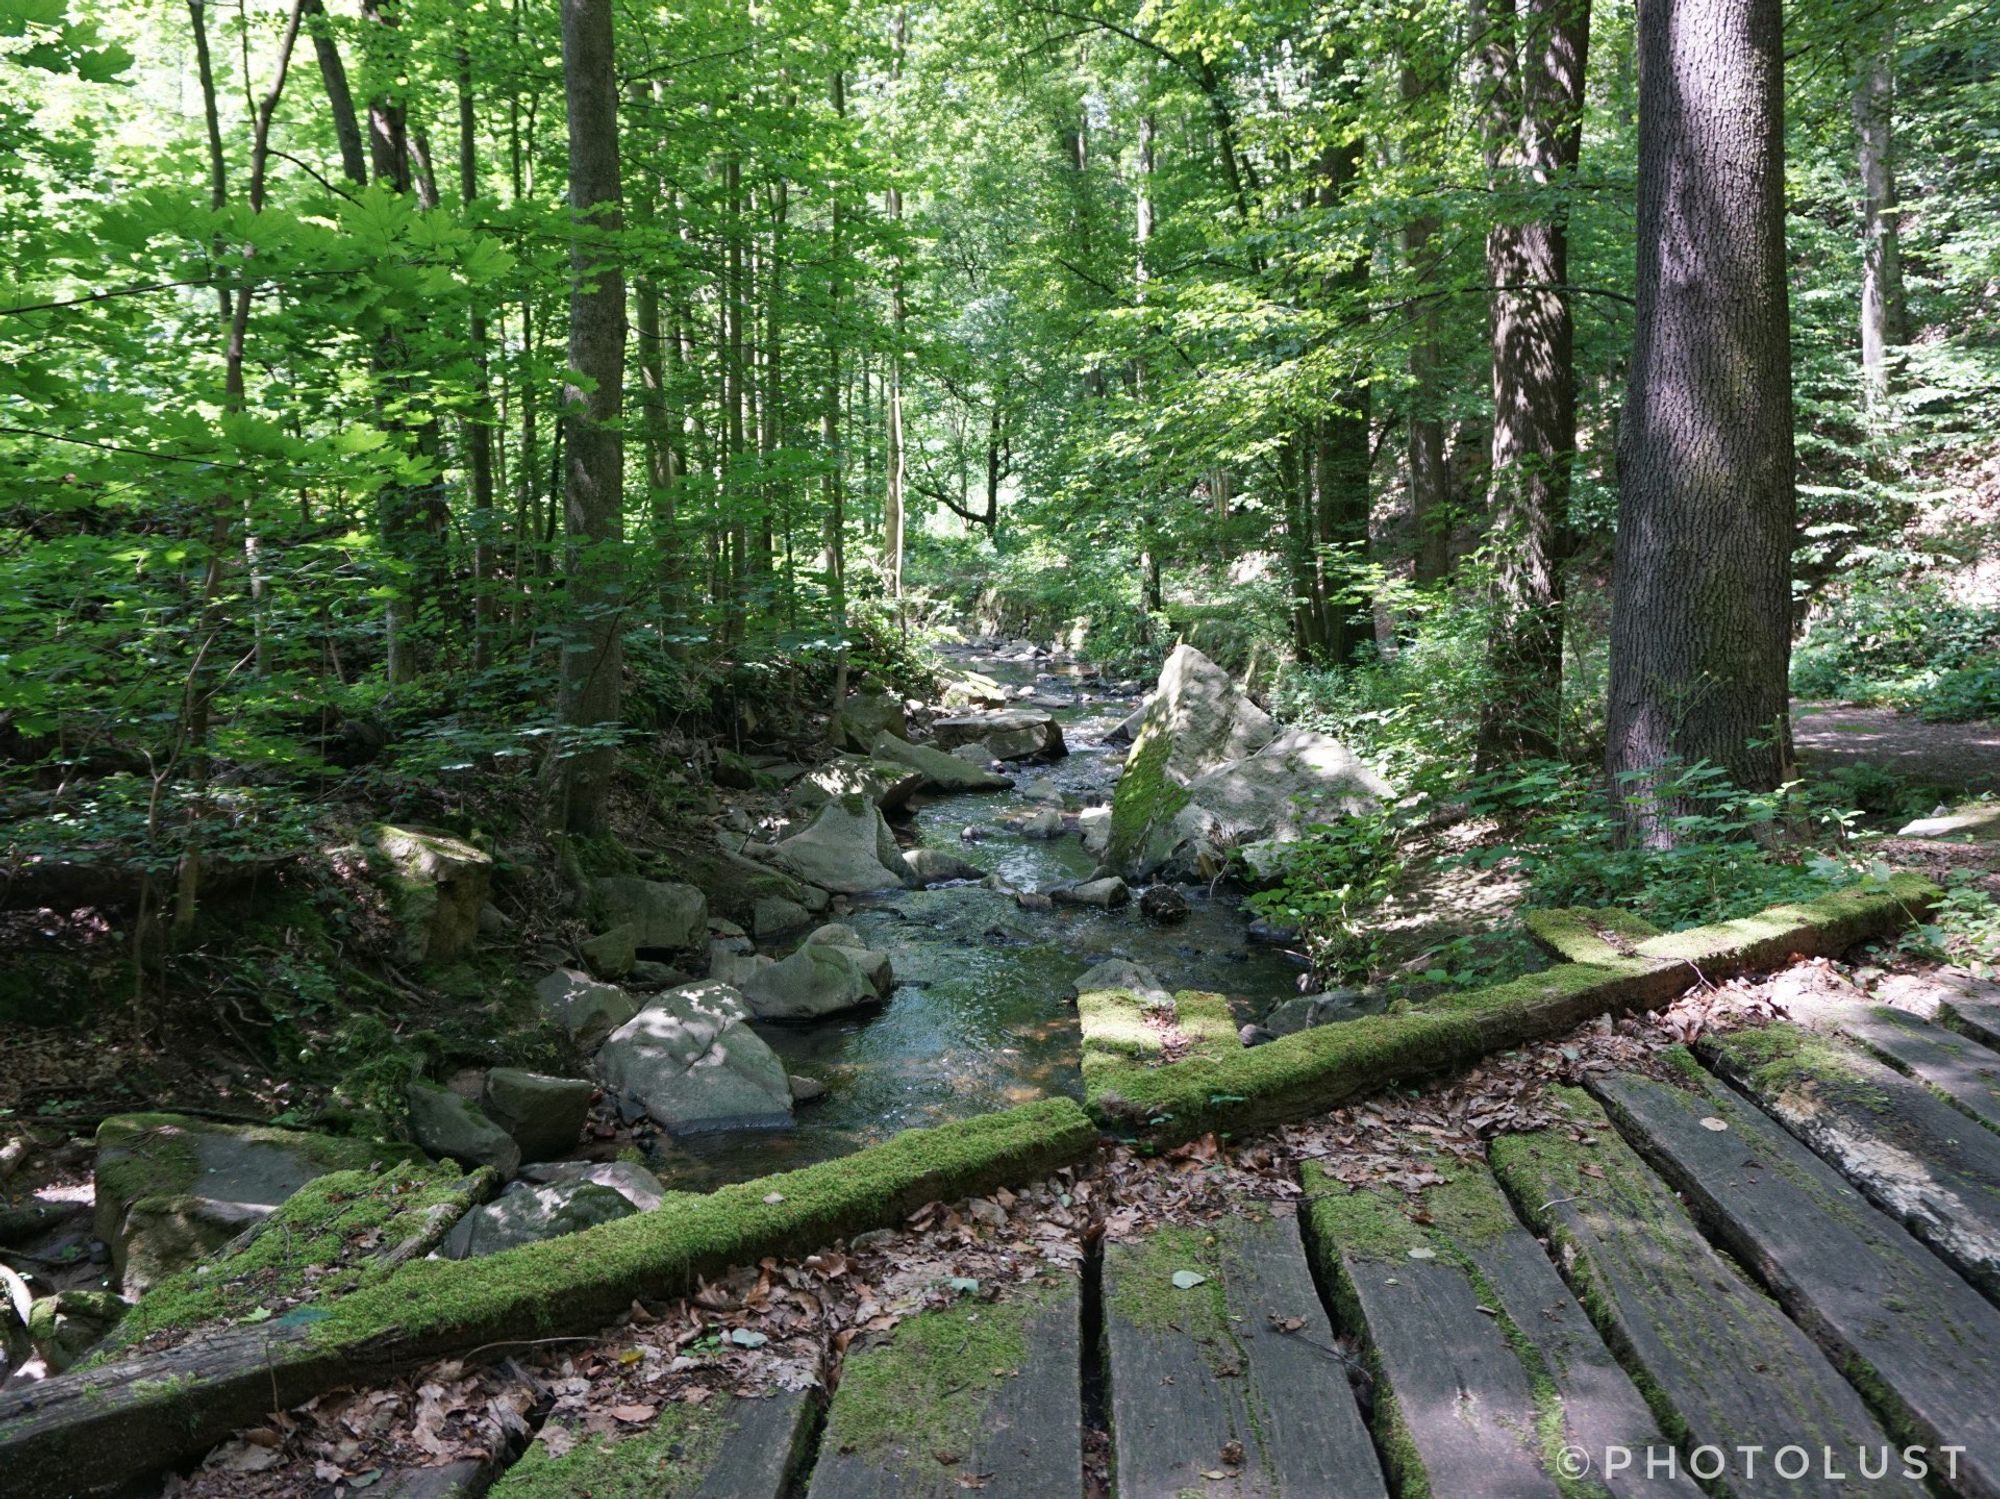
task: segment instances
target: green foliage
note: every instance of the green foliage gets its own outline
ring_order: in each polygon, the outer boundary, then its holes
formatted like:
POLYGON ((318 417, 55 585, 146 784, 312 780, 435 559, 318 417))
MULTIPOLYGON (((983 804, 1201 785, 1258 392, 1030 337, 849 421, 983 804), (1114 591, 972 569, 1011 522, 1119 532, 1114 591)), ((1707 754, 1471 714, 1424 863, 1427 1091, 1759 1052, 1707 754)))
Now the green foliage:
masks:
POLYGON ((1370 978, 1380 956, 1380 936, 1371 918, 1376 908, 1395 886, 1403 871, 1400 824, 1394 812, 1378 812, 1310 826, 1298 841, 1284 846, 1272 875, 1277 884, 1252 896, 1249 904, 1259 915, 1277 925, 1297 929, 1314 977, 1327 984, 1370 978))
POLYGON ((1993 706, 2000 684, 2000 608, 1957 602, 1935 582, 1916 584, 1858 583, 1836 598, 1814 619, 1793 656, 1792 689, 1802 697, 1854 699, 1929 710, 1935 702, 1939 717, 1957 719, 1986 716, 1977 709, 1993 706))
POLYGON ((1535 762, 1482 778, 1472 786, 1471 806, 1505 821, 1502 843, 1466 856, 1478 866, 1510 861, 1526 876, 1533 904, 1551 906, 1621 906, 1668 930, 1738 916, 1779 901, 1809 898, 1852 880, 1858 861, 1842 847, 1849 815, 1840 809, 1803 804, 1794 787, 1771 793, 1742 791, 1714 766, 1703 764, 1677 769, 1660 781, 1660 800, 1679 808, 1671 817, 1672 847, 1654 847, 1631 841, 1596 777, 1554 762, 1535 762), (1797 832, 1818 833, 1826 848, 1793 838, 1797 832))
POLYGON ((1986 979, 2000 978, 2000 903, 1972 871, 1956 871, 1946 879, 1946 891, 1925 920, 1902 937, 1900 947, 1918 957, 1959 965, 1986 979))

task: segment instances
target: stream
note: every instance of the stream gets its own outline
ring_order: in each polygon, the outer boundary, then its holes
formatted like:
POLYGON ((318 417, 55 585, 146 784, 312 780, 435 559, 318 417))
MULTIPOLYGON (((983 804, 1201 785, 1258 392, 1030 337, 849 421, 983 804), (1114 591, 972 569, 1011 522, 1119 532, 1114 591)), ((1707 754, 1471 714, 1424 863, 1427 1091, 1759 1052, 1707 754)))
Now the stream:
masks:
MULTIPOLYGON (((1125 958, 1151 969, 1168 989, 1204 989, 1228 994, 1245 1020, 1257 1018, 1276 1000, 1296 992, 1300 967, 1281 950, 1249 939, 1246 914, 1235 898, 1185 886, 1190 918, 1174 926, 1154 926, 1133 903, 1114 910, 1060 906, 1044 911, 1021 909, 1010 894, 969 883, 859 897, 845 922, 892 961, 897 986, 884 1006, 815 1024, 756 1026, 790 1071, 825 1084, 826 1097, 799 1107, 793 1129, 660 1139, 653 1168, 670 1187, 697 1190, 843 1155, 903 1129, 992 1112, 1055 1093, 1081 1097, 1076 1012, 1067 992, 1076 976, 1107 958, 1125 958)), ((1131 696, 1111 696, 1063 665, 958 652, 954 660, 1011 688, 1028 685, 1062 726, 1070 754, 1052 764, 1011 763, 1012 790, 924 797, 893 822, 903 845, 947 848, 1026 892, 1088 879, 1095 862, 1074 831, 1046 841, 1026 837, 996 822, 1005 813, 1044 806, 1027 792, 1038 781, 1058 789, 1069 809, 1109 802, 1118 777, 1117 751, 1102 740, 1135 706, 1131 696), (961 840, 965 828, 980 829, 978 841, 961 840)))

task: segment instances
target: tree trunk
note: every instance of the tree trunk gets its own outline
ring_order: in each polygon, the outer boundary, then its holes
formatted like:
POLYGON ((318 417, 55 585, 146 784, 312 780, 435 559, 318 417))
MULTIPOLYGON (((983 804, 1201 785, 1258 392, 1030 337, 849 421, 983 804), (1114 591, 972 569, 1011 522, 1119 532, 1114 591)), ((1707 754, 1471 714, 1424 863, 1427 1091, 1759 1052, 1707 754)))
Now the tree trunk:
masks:
MULTIPOLYGON (((483 306, 475 303, 469 314, 468 341, 473 362, 475 401, 463 424, 472 497, 474 628, 473 669, 483 672, 491 663, 495 601, 493 594, 495 507, 493 433, 495 414, 488 372, 488 326, 483 306)), ((470 56, 462 44, 456 52, 460 190, 463 205, 468 209, 477 196, 477 134, 470 56)))
MULTIPOLYGON (((1334 395, 1332 410, 1312 423, 1311 476, 1315 534, 1316 601, 1320 619, 1316 634, 1322 660, 1344 666, 1374 633, 1367 611, 1346 599, 1360 564, 1366 563, 1371 505, 1370 387, 1365 366, 1357 368, 1334 395)), ((1351 189, 1360 171, 1360 143, 1356 141, 1324 151, 1317 195, 1321 209, 1332 212, 1351 189)), ((1345 265, 1325 278, 1323 290, 1330 303, 1345 293, 1359 303, 1368 286, 1369 256, 1365 248, 1345 265)))
POLYGON ((1790 630, 1789 561, 1795 508, 1783 184, 1782 25, 1780 0, 1648 0, 1639 17, 1640 101, 1635 337, 1622 430, 1610 667, 1608 771, 1629 828, 1651 845, 1673 841, 1662 791, 1678 768, 1711 761, 1743 788, 1772 789, 1788 778, 1792 763, 1787 687, 1790 630))
POLYGON ((304 15, 319 67, 345 176, 352 184, 365 185, 368 179, 368 161, 348 79, 335 36, 321 0, 306 0, 304 15))
MULTIPOLYGON (((579 730, 609 728, 620 720, 621 674, 623 451, 617 423, 622 410, 626 297, 617 237, 621 228, 618 111, 611 0, 562 0, 562 48, 568 123, 569 200, 572 216, 569 366, 574 376, 564 390, 567 621, 561 671, 563 721, 579 730)), ((615 752, 605 746, 572 755, 565 779, 563 823, 572 832, 596 831, 603 823, 615 752)))
MULTIPOLYGON (((1408 314, 1411 333, 1407 361, 1410 388, 1406 435, 1414 580, 1421 587, 1443 581, 1449 565, 1449 489, 1439 373, 1442 357, 1442 300, 1437 294, 1440 256, 1436 241, 1440 223, 1436 214, 1427 212, 1414 215, 1403 226, 1403 250, 1409 273, 1412 299, 1408 314)), ((1399 88, 1406 113, 1426 112, 1441 86, 1438 68, 1426 57, 1403 65, 1399 88)))
MULTIPOLYGON (((892 335, 886 389, 886 485, 884 496, 883 552, 886 589, 900 623, 902 616, 906 473, 902 370, 904 333, 907 313, 903 258, 899 247, 894 257, 891 286, 892 335)), ((900 82, 908 35, 908 7, 898 6, 892 27, 891 86, 900 82)), ((887 190, 887 215, 899 234, 904 206, 900 187, 892 184, 887 190)))
POLYGON ((1908 341, 1908 327, 1899 242, 1899 217, 1894 166, 1892 122, 1894 99, 1893 40, 1870 58, 1855 87, 1853 110, 1864 199, 1864 251, 1860 324, 1864 398, 1870 408, 1878 407, 1889 389, 1888 350, 1908 341))
POLYGON ((1545 192, 1575 170, 1579 154, 1589 11, 1589 0, 1523 0, 1514 16, 1513 47, 1502 49, 1498 65, 1512 74, 1491 79, 1500 107, 1511 107, 1510 151, 1493 164, 1493 186, 1502 216, 1487 235, 1487 273, 1491 294, 1493 538, 1497 546, 1497 611, 1487 655, 1491 684, 1480 727, 1476 761, 1483 770, 1512 760, 1558 753, 1560 728, 1567 509, 1576 432, 1572 310, 1567 284, 1567 213, 1559 206, 1543 218, 1523 220, 1509 196, 1545 192))

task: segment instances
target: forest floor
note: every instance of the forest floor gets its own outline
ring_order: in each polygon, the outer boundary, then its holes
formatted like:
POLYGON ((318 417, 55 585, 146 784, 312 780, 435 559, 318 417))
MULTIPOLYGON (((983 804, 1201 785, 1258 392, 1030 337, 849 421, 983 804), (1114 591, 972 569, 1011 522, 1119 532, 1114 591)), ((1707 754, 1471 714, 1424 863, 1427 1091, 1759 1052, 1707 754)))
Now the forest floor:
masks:
POLYGON ((1823 772, 1866 764, 1915 784, 1973 792, 2000 792, 2000 722, 1934 723, 1896 710, 1837 703, 1802 703, 1795 705, 1794 736, 1799 755, 1808 767, 1823 772))

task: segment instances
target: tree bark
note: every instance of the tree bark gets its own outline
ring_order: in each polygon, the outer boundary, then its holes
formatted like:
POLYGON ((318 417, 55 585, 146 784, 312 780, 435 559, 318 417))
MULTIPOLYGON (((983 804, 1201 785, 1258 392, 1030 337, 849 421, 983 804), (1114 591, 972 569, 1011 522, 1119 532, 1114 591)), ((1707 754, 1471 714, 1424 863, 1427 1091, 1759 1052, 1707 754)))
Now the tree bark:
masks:
POLYGON ((1506 111, 1507 150, 1488 162, 1502 217, 1489 231, 1487 244, 1494 422, 1491 435, 1492 535, 1497 545, 1497 611, 1488 656, 1491 685, 1481 724, 1476 757, 1481 768, 1559 751, 1567 510, 1576 432, 1572 310, 1567 284, 1567 214, 1559 207, 1542 218, 1524 219, 1508 197, 1546 191, 1576 168, 1580 148, 1589 0, 1522 0, 1513 16, 1512 46, 1493 48, 1495 109, 1506 111))
POLYGON ((1679 768, 1710 761, 1741 787, 1771 790, 1789 777, 1792 761, 1787 689, 1790 630, 1789 563, 1795 507, 1783 186, 1782 18, 1780 0, 1649 0, 1639 14, 1640 108, 1635 336, 1622 432, 1610 666, 1608 773, 1629 828, 1652 846, 1671 845, 1673 797, 1662 794, 1679 768))
MULTIPOLYGON (((572 214, 569 369, 564 395, 567 620, 561 671, 561 706, 565 722, 578 730, 602 729, 617 724, 621 715, 622 517, 623 454, 618 422, 622 407, 626 326, 624 280, 616 238, 622 226, 612 0, 562 0, 562 48, 568 123, 569 202, 572 214)), ((563 823, 573 833, 600 829, 616 755, 609 747, 587 749, 569 758, 564 789, 563 823)))
MULTIPOLYGON (((883 552, 886 589, 900 622, 905 538, 906 465, 902 374, 903 342, 907 312, 903 261, 900 246, 895 253, 891 286, 892 336, 885 394, 886 444, 886 486, 884 496, 883 552)), ((908 7, 898 6, 892 27, 891 87, 900 82, 908 37, 908 7)), ((903 213, 901 187, 892 183, 887 190, 887 215, 899 234, 903 213)))
POLYGON ((305 21, 314 49, 328 103, 345 177, 354 185, 365 185, 368 179, 368 161, 347 75, 332 27, 321 0, 306 0, 304 8, 305 21))
POLYGON ((1908 341, 1908 326, 1899 241, 1899 212, 1894 165, 1892 119, 1894 102, 1893 41, 1871 57, 1857 82, 1852 103, 1864 200, 1864 250, 1860 326, 1864 400, 1870 408, 1878 407, 1889 390, 1888 350, 1908 341))
MULTIPOLYGON (((1422 587, 1443 581, 1449 566, 1449 488, 1439 371, 1442 360, 1442 299, 1436 295, 1440 256, 1435 240, 1440 226, 1436 213, 1424 212, 1412 216, 1403 227, 1403 249, 1410 276, 1413 298, 1408 315, 1412 335, 1406 361, 1410 387, 1406 434, 1414 581, 1422 587)), ((1442 86, 1439 71, 1428 57, 1404 63, 1400 77, 1400 94, 1407 114, 1425 111, 1442 86)))
MULTIPOLYGON (((475 401, 463 424, 472 499, 474 626, 473 670, 484 671, 491 663, 495 608, 493 577, 495 561, 495 475, 493 433, 496 417, 488 369, 488 329, 484 306, 475 300, 468 317, 468 341, 473 362, 475 401)), ((469 51, 461 44, 456 53, 460 192, 463 206, 469 208, 478 195, 476 114, 469 51)))

